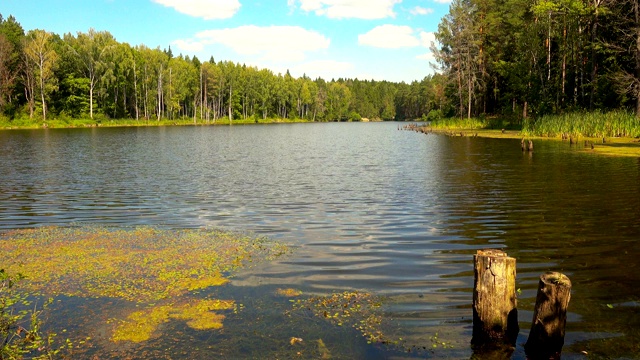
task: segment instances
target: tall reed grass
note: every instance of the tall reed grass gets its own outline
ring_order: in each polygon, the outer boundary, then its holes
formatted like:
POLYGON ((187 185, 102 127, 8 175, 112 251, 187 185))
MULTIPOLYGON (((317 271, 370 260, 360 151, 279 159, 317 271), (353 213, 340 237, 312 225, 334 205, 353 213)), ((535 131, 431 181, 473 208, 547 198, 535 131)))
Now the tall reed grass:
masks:
POLYGON ((476 118, 465 119, 455 118, 444 118, 431 121, 430 127, 434 129, 445 130, 468 129, 480 129, 487 128, 489 124, 484 120, 476 118))
POLYGON ((640 137, 640 119, 633 114, 622 110, 617 110, 605 113, 597 112, 580 112, 557 115, 546 115, 533 121, 528 119, 523 122, 522 134, 526 136, 534 136, 557 137, 565 134, 570 136, 593 137, 629 137, 636 138, 640 137))

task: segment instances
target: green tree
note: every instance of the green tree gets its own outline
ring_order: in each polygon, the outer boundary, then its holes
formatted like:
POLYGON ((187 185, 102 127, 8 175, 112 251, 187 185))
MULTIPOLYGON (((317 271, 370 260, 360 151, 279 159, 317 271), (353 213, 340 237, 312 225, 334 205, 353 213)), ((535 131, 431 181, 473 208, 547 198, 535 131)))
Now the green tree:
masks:
POLYGON ((472 103, 477 85, 480 59, 480 44, 473 16, 476 9, 472 1, 468 0, 454 0, 450 7, 450 12, 443 17, 435 37, 442 46, 440 49, 434 48, 434 53, 442 71, 449 75, 451 83, 455 86, 458 96, 459 116, 470 118, 472 113, 472 103))
POLYGON ((42 106, 42 110, 43 120, 46 121, 47 108, 46 101, 52 91, 57 90, 57 78, 54 77, 54 67, 58 59, 58 55, 53 48, 52 43, 53 34, 42 30, 32 30, 26 35, 24 46, 24 50, 26 61, 26 66, 30 67, 38 89, 42 106))
POLYGON ((89 81, 89 112, 92 119, 94 114, 94 94, 95 90, 112 63, 109 57, 109 53, 115 45, 115 40, 111 34, 105 31, 98 32, 93 29, 89 29, 88 33, 83 33, 79 32, 75 38, 69 34, 66 35, 64 40, 72 47, 81 64, 81 70, 83 74, 89 81))
POLYGON ((13 16, 10 16, 5 20, 0 13, 0 111, 4 111, 13 112, 17 106, 18 97, 21 93, 20 88, 20 79, 21 67, 23 63, 21 60, 22 48, 24 33, 23 29, 13 16))

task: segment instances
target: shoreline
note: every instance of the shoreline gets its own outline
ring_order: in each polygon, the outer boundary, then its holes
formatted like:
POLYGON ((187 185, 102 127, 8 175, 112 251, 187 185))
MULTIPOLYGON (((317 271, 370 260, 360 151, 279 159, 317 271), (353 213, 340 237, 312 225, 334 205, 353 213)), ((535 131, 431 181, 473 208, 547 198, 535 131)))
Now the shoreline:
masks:
MULTIPOLYGON (((640 157, 640 139, 628 137, 610 137, 604 138, 582 137, 578 137, 571 140, 579 147, 586 142, 587 144, 581 151, 602 155, 611 156, 640 157), (593 148, 590 147, 593 143, 593 148)), ((425 126, 417 126, 414 128, 400 128, 406 130, 412 130, 426 134, 431 133, 442 135, 460 137, 476 137, 500 139, 529 140, 543 140, 569 142, 569 140, 561 137, 526 136, 522 134, 520 130, 501 130, 479 129, 436 129, 425 126)))
POLYGON ((250 119, 234 120, 230 124, 228 119, 219 119, 212 121, 199 120, 195 122, 191 119, 171 120, 164 119, 159 121, 155 120, 140 120, 126 119, 106 120, 108 121, 84 119, 60 120, 56 119, 50 120, 45 123, 32 123, 25 125, 7 125, 0 122, 0 131, 5 130, 25 130, 48 129, 62 129, 108 127, 148 127, 171 126, 216 126, 268 124, 308 123, 360 122, 383 122, 383 120, 362 118, 360 121, 316 121, 309 119, 294 119, 271 118, 267 119, 250 119))

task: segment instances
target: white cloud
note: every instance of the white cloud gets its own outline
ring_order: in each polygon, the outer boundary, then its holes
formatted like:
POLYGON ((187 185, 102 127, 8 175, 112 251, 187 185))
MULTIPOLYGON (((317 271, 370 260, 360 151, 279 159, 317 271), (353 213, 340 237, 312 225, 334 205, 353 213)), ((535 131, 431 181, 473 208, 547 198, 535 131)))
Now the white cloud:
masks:
POLYGON ((435 33, 433 32, 426 32, 422 31, 421 33, 420 31, 420 39, 422 46, 427 47, 425 48, 430 48, 432 43, 436 43, 435 33))
POLYGON ((433 0, 434 2, 442 4, 447 4, 451 3, 452 0, 433 0))
POLYGON ((365 45, 375 47, 392 49, 406 47, 415 47, 420 45, 420 41, 414 34, 414 30, 408 26, 387 25, 378 26, 366 33, 358 36, 358 41, 360 45, 365 45))
POLYGON ((299 77, 304 74, 313 79, 320 77, 326 80, 351 77, 355 67, 352 63, 330 60, 315 60, 298 64, 290 68, 291 74, 294 76, 299 77))
POLYGON ((208 30, 195 34, 202 44, 219 44, 229 47, 239 54, 244 55, 259 55, 263 60, 274 61, 300 61, 304 60, 306 52, 316 51, 329 48, 330 40, 322 34, 296 26, 278 26, 260 27, 251 25, 234 28, 208 30))
POLYGON ((403 0, 300 0, 300 8, 307 12, 313 11, 320 16, 325 16, 338 19, 347 18, 372 19, 380 19, 388 17, 396 17, 393 9, 394 5, 401 2, 403 0))
POLYGON ((435 61, 435 57, 433 53, 429 52, 424 54, 416 56, 416 59, 423 60, 431 61, 435 61))
POLYGON ((186 52, 199 52, 203 50, 204 46, 201 42, 195 41, 190 39, 184 40, 180 40, 180 39, 172 42, 172 44, 175 44, 178 48, 179 49, 186 52))
POLYGON ((238 11, 241 6, 240 2, 237 0, 151 0, 157 3, 165 6, 174 8, 176 11, 195 17, 199 17, 206 20, 217 19, 226 19, 231 17, 238 11))
POLYGON ((413 15, 427 15, 432 13, 435 11, 431 8, 426 8, 418 6, 417 6, 410 10, 410 13, 413 15))

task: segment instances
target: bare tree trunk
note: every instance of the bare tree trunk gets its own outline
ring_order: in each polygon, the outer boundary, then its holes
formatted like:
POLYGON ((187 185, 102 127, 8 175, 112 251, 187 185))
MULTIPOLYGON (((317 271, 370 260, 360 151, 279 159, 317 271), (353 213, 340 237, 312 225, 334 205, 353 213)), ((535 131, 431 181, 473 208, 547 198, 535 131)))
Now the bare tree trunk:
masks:
POLYGON ((468 85, 468 101, 467 118, 469 119, 471 118, 472 98, 472 79, 471 74, 469 74, 468 85))
POLYGON ((550 81, 551 73, 551 12, 549 12, 548 19, 548 30, 547 47, 548 52, 547 57, 548 73, 547 80, 550 81))
POLYGON ((90 100, 90 118, 93 119, 93 100, 94 96, 93 96, 95 84, 95 75, 92 73, 90 77, 90 86, 89 90, 90 100))
POLYGON ((200 86, 199 90, 200 96, 200 118, 203 119, 204 103, 206 96, 206 89, 203 88, 203 67, 201 64, 200 71, 200 86))
POLYGON ((566 61, 567 55, 566 57, 567 49, 567 33, 566 16, 563 16, 563 46, 562 69, 562 78, 561 91, 562 89, 561 98, 561 103, 564 108, 565 98, 565 94, 566 72, 566 61))
POLYGON ((138 95, 137 88, 137 75, 136 70, 135 59, 133 63, 134 79, 134 91, 135 107, 136 121, 138 121, 139 117, 138 95))
POLYGON ((43 116, 43 120, 46 121, 46 110, 45 93, 44 78, 43 74, 44 70, 44 60, 41 54, 40 58, 40 62, 39 64, 41 76, 40 74, 40 87, 42 106, 43 116))
POLYGON ((229 93, 228 110, 229 124, 233 123, 232 122, 232 86, 230 83, 229 89, 229 93))
POLYGON ((145 120, 149 121, 149 116, 148 109, 147 104, 148 106, 148 80, 147 67, 145 64, 145 72, 144 91, 145 95, 144 102, 144 108, 145 120))
POLYGON ((464 117, 463 116, 464 110, 463 106, 462 85, 461 60, 459 54, 458 57, 457 71, 458 85, 458 89, 460 112, 460 118, 464 117))
POLYGON ((640 119, 640 84, 639 86, 640 78, 640 13, 639 4, 638 0, 634 0, 633 5, 634 5, 635 25, 636 48, 635 51, 635 80, 636 82, 635 87, 636 107, 636 117, 640 119))
MULTIPOLYGON (((591 52, 591 59, 592 65, 590 82, 591 86, 589 98, 589 110, 593 109, 594 103, 594 95, 596 91, 596 84, 598 65, 596 47, 592 45, 591 52)), ((593 23, 591 29, 591 43, 594 44, 596 43, 598 23, 599 11, 599 7, 602 1, 603 0, 594 0, 593 7, 594 5, 594 12, 593 23)))
POLYGON ((161 64, 160 66, 158 75, 157 96, 158 97, 157 104, 157 121, 159 122, 161 118, 162 108, 162 102, 163 98, 162 93, 162 78, 163 68, 161 64))
POLYGON ((169 107, 169 112, 168 117, 171 119, 173 119, 173 113, 174 113, 172 97, 172 68, 169 68, 169 102, 170 100, 169 107))

